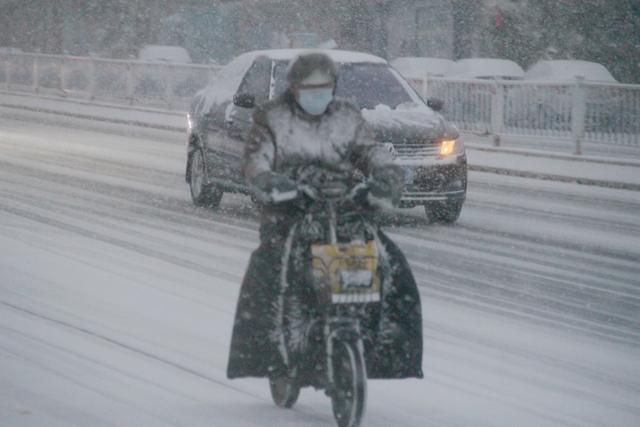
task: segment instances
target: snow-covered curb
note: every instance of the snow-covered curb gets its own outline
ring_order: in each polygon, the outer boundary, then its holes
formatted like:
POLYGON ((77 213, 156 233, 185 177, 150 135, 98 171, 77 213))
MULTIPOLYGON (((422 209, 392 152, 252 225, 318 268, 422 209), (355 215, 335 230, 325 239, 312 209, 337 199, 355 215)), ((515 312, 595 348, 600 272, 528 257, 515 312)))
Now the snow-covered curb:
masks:
POLYGON ((507 154, 512 154, 529 157, 534 157, 555 159, 576 162, 598 163, 603 164, 634 167, 640 167, 640 160, 623 159, 570 154, 556 153, 532 149, 526 149, 499 147, 488 147, 481 144, 465 142, 467 149, 482 151, 485 152, 507 154))
MULTIPOLYGON (((495 147, 479 142, 467 141, 469 170, 473 171, 547 180, 577 183, 587 185, 640 191, 640 160, 576 155, 525 148, 515 148, 495 147)), ((101 103, 78 99, 62 99, 50 96, 0 91, 0 107, 18 112, 42 114, 55 117, 76 119, 182 133, 186 132, 186 121, 184 113, 153 108, 101 103)))
POLYGON ((606 180, 602 180, 554 174, 543 173, 530 171, 495 167, 469 164, 467 168, 471 171, 490 173, 527 178, 573 183, 610 188, 623 189, 627 190, 640 191, 640 184, 606 180))
POLYGON ((57 95, 44 93, 39 93, 15 91, 11 91, 0 89, 0 101, 4 96, 9 97, 17 97, 17 99, 30 99, 35 102, 40 101, 48 101, 61 104, 82 105, 92 107, 106 108, 114 110, 135 111, 172 116, 183 116, 184 112, 176 110, 168 110, 164 108, 158 108, 150 106, 130 105, 119 103, 111 103, 68 96, 64 94, 57 95))
POLYGON ((135 120, 122 119, 79 113, 55 110, 44 108, 10 104, 0 103, 0 106, 3 107, 27 111, 50 114, 87 120, 141 127, 172 131, 181 132, 185 132, 185 127, 158 124, 135 120))

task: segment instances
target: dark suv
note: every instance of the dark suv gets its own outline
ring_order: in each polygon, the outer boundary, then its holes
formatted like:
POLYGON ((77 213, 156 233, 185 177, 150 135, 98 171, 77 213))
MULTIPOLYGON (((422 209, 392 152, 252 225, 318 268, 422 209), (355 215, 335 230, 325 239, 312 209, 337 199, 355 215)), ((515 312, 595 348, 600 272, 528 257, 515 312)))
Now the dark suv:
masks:
MULTIPOLYGON (((435 99, 425 103, 399 74, 384 59, 363 53, 332 50, 324 51, 340 66, 335 96, 351 101, 362 109, 363 116, 372 128, 378 142, 386 146, 405 170, 405 186, 400 205, 407 208, 423 204, 429 219, 451 223, 458 218, 466 195, 467 179, 466 154, 457 130, 433 110, 441 107, 435 99)), ((192 200, 198 206, 217 206, 224 192, 238 192, 248 194, 243 178, 241 169, 245 138, 251 125, 251 117, 254 106, 274 98, 286 89, 286 70, 289 62, 304 51, 293 49, 248 52, 239 56, 223 68, 217 78, 194 96, 188 117, 189 129, 187 152, 186 180, 190 185, 192 200)))

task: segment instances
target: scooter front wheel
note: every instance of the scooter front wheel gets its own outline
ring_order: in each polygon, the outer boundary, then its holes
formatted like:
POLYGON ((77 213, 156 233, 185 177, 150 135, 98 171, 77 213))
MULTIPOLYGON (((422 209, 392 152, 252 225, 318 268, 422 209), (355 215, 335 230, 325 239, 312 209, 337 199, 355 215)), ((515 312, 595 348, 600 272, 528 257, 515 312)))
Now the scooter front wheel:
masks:
POLYGON ((364 413, 366 398, 366 372, 362 352, 356 342, 346 341, 337 341, 334 345, 331 363, 333 370, 333 383, 331 392, 332 406, 334 417, 339 427, 358 427, 364 413))

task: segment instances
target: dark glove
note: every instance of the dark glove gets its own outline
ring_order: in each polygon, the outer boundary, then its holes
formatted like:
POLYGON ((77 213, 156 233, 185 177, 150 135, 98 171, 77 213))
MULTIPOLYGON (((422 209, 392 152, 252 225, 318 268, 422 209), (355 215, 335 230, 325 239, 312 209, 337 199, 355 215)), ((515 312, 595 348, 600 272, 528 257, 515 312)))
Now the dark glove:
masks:
POLYGON ((391 201, 392 205, 396 206, 398 205, 402 194, 404 174, 402 168, 397 165, 387 165, 373 171, 369 186, 371 196, 378 199, 386 199, 391 201))
POLYGON ((367 200, 367 196, 370 191, 370 185, 368 184, 363 186, 357 185, 356 188, 352 189, 352 196, 351 198, 354 204, 360 206, 368 206, 367 200))
POLYGON ((295 181, 284 175, 273 172, 265 172, 256 176, 253 180, 252 185, 252 189, 257 199, 264 204, 276 204, 293 200, 298 197, 298 187, 295 181))

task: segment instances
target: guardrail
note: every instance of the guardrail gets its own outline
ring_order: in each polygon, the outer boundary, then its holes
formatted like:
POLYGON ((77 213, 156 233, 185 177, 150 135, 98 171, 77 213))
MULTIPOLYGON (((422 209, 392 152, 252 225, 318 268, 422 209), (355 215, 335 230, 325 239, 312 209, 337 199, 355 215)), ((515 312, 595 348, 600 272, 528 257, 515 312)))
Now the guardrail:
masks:
MULTIPOLYGON (((521 136, 537 138, 571 140, 575 142, 575 152, 580 155, 582 141, 612 144, 640 145, 640 85, 606 84, 589 83, 579 79, 574 83, 543 83, 528 81, 477 80, 453 80, 426 76, 416 87, 425 97, 436 97, 446 101, 442 114, 462 130, 493 135, 497 146, 502 136, 521 136)), ((174 110, 186 110, 193 95, 217 75, 221 67, 202 65, 159 63, 96 58, 22 53, 0 53, 0 86, 7 89, 136 105, 153 106, 174 110)))
POLYGON ((19 54, 0 53, 0 86, 9 90, 28 91, 36 93, 74 97, 133 105, 153 106, 171 109, 186 110, 193 95, 213 78, 221 67, 201 65, 146 62, 84 57, 24 53, 19 54))
POLYGON ((495 144, 499 145, 501 136, 520 136, 556 139, 569 139, 575 141, 575 153, 580 154, 582 141, 635 145, 640 145, 640 85, 606 84, 586 82, 578 77, 574 83, 559 82, 543 83, 528 81, 478 80, 454 80, 439 78, 425 78, 417 88, 425 98, 436 97, 446 102, 442 114, 463 130, 494 135, 495 144))

